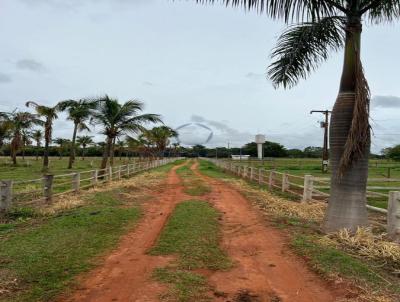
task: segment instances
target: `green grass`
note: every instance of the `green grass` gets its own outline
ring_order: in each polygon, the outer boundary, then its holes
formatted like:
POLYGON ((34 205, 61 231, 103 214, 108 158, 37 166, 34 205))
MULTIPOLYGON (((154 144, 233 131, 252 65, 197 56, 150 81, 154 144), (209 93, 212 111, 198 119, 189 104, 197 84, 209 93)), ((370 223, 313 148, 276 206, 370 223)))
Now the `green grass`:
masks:
POLYGON ((186 302, 207 300, 207 294, 208 286, 204 277, 192 271, 198 269, 223 270, 230 268, 232 264, 228 257, 219 247, 220 235, 218 218, 221 215, 205 201, 192 200, 183 202, 176 207, 155 246, 151 249, 150 254, 155 255, 174 255, 178 257, 175 264, 168 267, 157 269, 154 273, 154 277, 158 280, 171 286, 170 290, 166 296, 170 302, 171 296, 173 301, 186 302))
POLYGON ((0 276, 18 279, 18 290, 8 297, 3 297, 0 301, 49 301, 73 282, 73 278, 78 274, 88 270, 94 266, 96 257, 114 246, 125 230, 139 219, 141 210, 137 207, 127 207, 120 198, 118 190, 93 194, 87 204, 81 207, 48 217, 38 217, 21 224, 2 225, 0 236, 2 242, 0 246, 0 276))
POLYGON ((171 287, 170 291, 162 296, 161 298, 168 301, 173 301, 184 302, 195 301, 199 302, 204 301, 211 301, 207 295, 207 291, 210 290, 205 277, 195 273, 183 270, 173 270, 166 268, 157 268, 153 274, 153 278, 160 282, 167 284, 171 287))
MULTIPOLYGON (((324 246, 318 243, 315 237, 297 234, 293 239, 292 246, 296 252, 306 258, 316 270, 326 275, 329 275, 333 273, 346 277, 351 280, 357 280, 358 283, 361 283, 377 290, 381 290, 388 287, 388 284, 384 278, 379 274, 381 274, 373 264, 362 261, 340 250, 330 247, 324 246)), ((400 284, 395 281, 391 286, 390 290, 394 292, 400 293, 400 284)))
POLYGON ((224 172, 214 164, 208 161, 204 160, 200 160, 199 171, 203 174, 210 177, 224 179, 231 179, 235 177, 231 175, 224 172))
POLYGON ((201 179, 197 176, 195 174, 188 166, 191 162, 187 162, 189 163, 177 169, 177 173, 181 178, 183 182, 184 188, 184 192, 189 195, 194 196, 202 196, 211 192, 211 188, 201 179))
MULTIPOLYGON (((0 179, 21 180, 34 179, 42 177, 43 174, 42 169, 42 158, 36 161, 34 157, 26 157, 26 159, 18 158, 18 165, 16 166, 9 164, 9 157, 0 157, 0 179)), ((93 170, 100 167, 101 157, 88 157, 83 160, 79 158, 76 159, 73 169, 67 169, 68 163, 68 158, 64 156, 61 160, 57 157, 50 157, 50 170, 46 173, 63 174, 93 170)), ((116 157, 114 160, 114 166, 124 165, 128 163, 128 159, 116 157)), ((131 163, 138 159, 132 158, 131 163)))

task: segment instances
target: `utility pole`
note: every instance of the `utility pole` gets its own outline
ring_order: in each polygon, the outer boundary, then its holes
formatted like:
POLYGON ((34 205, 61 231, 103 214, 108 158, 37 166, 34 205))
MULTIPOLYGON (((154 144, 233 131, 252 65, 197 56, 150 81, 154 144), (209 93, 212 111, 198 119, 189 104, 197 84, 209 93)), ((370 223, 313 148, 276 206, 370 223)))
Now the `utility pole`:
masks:
POLYGON ((309 113, 311 114, 316 113, 321 113, 325 115, 325 122, 321 122, 321 128, 324 128, 324 141, 323 145, 322 164, 322 172, 327 174, 328 170, 329 156, 328 148, 328 144, 329 114, 332 112, 328 110, 313 110, 309 113))

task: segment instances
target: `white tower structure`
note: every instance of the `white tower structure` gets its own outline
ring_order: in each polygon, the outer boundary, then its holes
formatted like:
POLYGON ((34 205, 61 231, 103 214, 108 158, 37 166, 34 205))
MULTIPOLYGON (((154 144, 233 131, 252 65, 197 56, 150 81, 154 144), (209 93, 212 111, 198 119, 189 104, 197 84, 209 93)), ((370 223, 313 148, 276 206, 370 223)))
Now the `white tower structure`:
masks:
POLYGON ((263 145, 265 142, 265 135, 259 134, 255 136, 255 141, 257 145, 258 160, 259 159, 263 159, 263 145))

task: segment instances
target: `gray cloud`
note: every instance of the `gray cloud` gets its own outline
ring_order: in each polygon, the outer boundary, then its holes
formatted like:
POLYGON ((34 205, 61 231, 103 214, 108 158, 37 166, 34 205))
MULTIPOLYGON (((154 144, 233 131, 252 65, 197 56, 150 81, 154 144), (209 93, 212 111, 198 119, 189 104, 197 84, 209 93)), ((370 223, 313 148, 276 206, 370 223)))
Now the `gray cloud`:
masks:
POLYGON ((394 96, 374 96, 371 102, 372 108, 400 108, 400 97, 394 96))
POLYGON ((248 73, 244 76, 249 79, 265 79, 265 75, 263 74, 251 72, 248 73))
POLYGON ((243 132, 233 128, 224 123, 218 121, 210 120, 198 115, 192 115, 191 121, 197 123, 201 123, 209 127, 213 130, 214 134, 213 138, 209 144, 213 146, 226 146, 229 141, 231 146, 240 146, 253 140, 254 135, 250 133, 245 131, 243 132))
POLYGON ((4 73, 0 73, 0 84, 4 83, 8 83, 12 82, 12 78, 8 75, 4 73))
POLYGON ((35 60, 31 59, 22 59, 18 61, 17 60, 16 67, 19 69, 24 70, 28 70, 36 72, 41 72, 45 70, 45 68, 43 64, 35 60))

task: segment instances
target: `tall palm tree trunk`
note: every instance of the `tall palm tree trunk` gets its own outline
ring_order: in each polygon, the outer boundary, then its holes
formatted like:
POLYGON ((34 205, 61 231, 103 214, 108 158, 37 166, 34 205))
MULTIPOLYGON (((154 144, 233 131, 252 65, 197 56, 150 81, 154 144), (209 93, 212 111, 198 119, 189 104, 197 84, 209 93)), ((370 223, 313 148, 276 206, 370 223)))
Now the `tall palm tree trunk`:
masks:
POLYGON ((78 127, 78 123, 74 123, 74 127, 72 140, 71 147, 70 156, 69 158, 68 169, 72 169, 73 164, 75 160, 76 152, 76 146, 75 146, 77 131, 78 127))
POLYGON ((330 197, 324 223, 324 228, 326 232, 335 231, 342 228, 346 228, 355 231, 358 226, 362 226, 368 224, 366 205, 366 191, 368 171, 369 141, 368 147, 363 150, 363 156, 356 161, 344 171, 341 171, 340 164, 352 123, 356 101, 357 75, 357 67, 360 62, 361 23, 358 19, 357 21, 346 26, 346 34, 344 64, 339 93, 332 112, 330 128, 330 153, 332 172, 330 197))
MULTIPOLYGON (((112 149, 113 138, 109 137, 108 137, 106 142, 106 146, 104 148, 101 165, 100 168, 101 170, 106 169, 109 156, 112 149)), ((101 174, 104 174, 104 171, 101 171, 101 174)))
POLYGON ((116 138, 113 138, 111 143, 111 147, 109 152, 110 160, 110 165, 113 166, 114 164, 115 147, 116 138))
POLYGON ((46 137, 45 140, 45 144, 43 158, 43 170, 46 171, 48 169, 49 165, 49 145, 50 141, 48 137, 46 137))
POLYGON ((39 155, 40 143, 41 142, 37 141, 36 150, 36 160, 37 162, 39 155))

